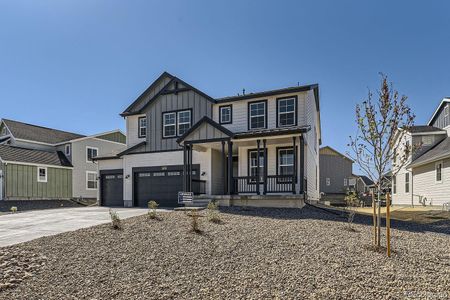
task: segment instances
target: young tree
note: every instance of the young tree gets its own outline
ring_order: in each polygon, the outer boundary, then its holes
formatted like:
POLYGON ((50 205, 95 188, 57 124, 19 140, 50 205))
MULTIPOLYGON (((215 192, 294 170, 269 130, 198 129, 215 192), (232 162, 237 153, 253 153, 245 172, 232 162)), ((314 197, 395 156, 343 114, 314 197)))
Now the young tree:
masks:
POLYGON ((399 93, 393 88, 393 84, 388 82, 387 75, 381 74, 381 86, 377 93, 377 100, 369 90, 367 99, 356 106, 356 114, 357 132, 355 136, 350 138, 350 142, 349 146, 353 152, 348 154, 359 166, 364 173, 375 183, 377 199, 377 210, 378 210, 376 239, 378 248, 380 246, 381 224, 381 198, 384 176, 389 170, 392 170, 392 179, 398 171, 407 161, 409 157, 409 149, 410 145, 404 142, 406 131, 401 129, 413 126, 415 116, 409 107, 406 102, 407 97, 403 95, 399 97, 399 93), (405 151, 398 151, 401 149, 405 151))

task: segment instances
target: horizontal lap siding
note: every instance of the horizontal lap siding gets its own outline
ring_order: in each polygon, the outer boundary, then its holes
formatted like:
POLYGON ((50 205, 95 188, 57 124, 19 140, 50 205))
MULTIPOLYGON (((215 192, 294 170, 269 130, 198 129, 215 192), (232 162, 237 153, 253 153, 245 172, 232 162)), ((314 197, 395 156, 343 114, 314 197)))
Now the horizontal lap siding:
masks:
POLYGON ((352 175, 352 162, 334 153, 330 155, 326 154, 320 154, 320 183, 321 191, 325 193, 345 193, 347 186, 344 186, 344 181, 345 177, 348 180, 352 175), (330 184, 328 187, 326 184, 326 178, 330 178, 330 184))
POLYGON ((5 193, 6 197, 29 199, 49 199, 72 198, 72 169, 64 169, 47 167, 47 182, 37 182, 37 167, 24 165, 9 164, 5 166, 6 179, 6 189, 5 193))
MULTIPOLYGON (((414 194, 420 195, 426 197, 428 201, 432 201, 432 205, 442 205, 443 203, 450 202, 450 159, 443 160, 442 179, 442 183, 437 183, 435 180, 435 162, 420 167, 414 168, 414 194)), ((414 201, 417 206, 418 204, 419 197, 414 197, 414 201)))
POLYGON ((318 131, 319 126, 318 113, 317 113, 315 97, 313 91, 308 91, 305 103, 306 107, 306 123, 311 126, 311 130, 305 134, 305 150, 306 170, 305 175, 307 179, 307 190, 308 198, 311 199, 316 200, 320 198, 319 189, 320 191, 320 184, 319 180, 320 176, 319 163, 319 158, 318 131))
POLYGON ((232 124, 223 124, 223 126, 233 132, 244 132, 248 130, 248 102, 251 102, 261 100, 267 100, 267 107, 268 117, 267 124, 268 128, 276 128, 276 99, 281 97, 296 96, 298 97, 298 105, 297 109, 298 115, 298 126, 306 125, 305 112, 305 104, 307 92, 302 92, 300 93, 288 94, 245 100, 225 103, 215 104, 213 108, 213 119, 219 124, 219 107, 225 105, 232 105, 232 124))

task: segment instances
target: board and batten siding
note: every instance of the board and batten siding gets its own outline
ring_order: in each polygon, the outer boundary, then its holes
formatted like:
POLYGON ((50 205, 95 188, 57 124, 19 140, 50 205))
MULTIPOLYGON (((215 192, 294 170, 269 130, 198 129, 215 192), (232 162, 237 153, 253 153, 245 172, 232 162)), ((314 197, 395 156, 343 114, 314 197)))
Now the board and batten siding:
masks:
MULTIPOLYGON (((443 162, 442 175, 442 182, 436 182, 436 175, 435 166, 437 162, 433 162, 425 165, 414 168, 413 172, 414 176, 414 193, 427 198, 427 205, 441 206, 445 203, 450 202, 450 159, 446 159, 439 162, 443 162)), ((414 204, 419 206, 419 199, 416 195, 414 198, 414 204)))
POLYGON ((147 138, 146 151, 160 151, 181 149, 176 141, 179 137, 167 138, 163 138, 162 127, 162 114, 166 112, 191 109, 192 113, 191 120, 192 118, 192 126, 205 116, 212 117, 212 102, 206 98, 192 90, 181 92, 177 94, 172 93, 172 94, 161 95, 144 110, 147 117, 147 138))
POLYGON ((37 166, 14 164, 9 163, 3 165, 5 195, 7 199, 67 199, 72 197, 72 169, 60 168, 47 167, 47 182, 38 182, 37 166))
POLYGON ((438 112, 437 115, 434 120, 432 126, 434 126, 439 128, 444 129, 449 126, 450 126, 450 114, 449 112, 449 116, 446 117, 444 111, 445 111, 445 107, 449 107, 450 110, 450 104, 446 102, 438 112))
POLYGON ((250 102, 267 100, 267 125, 268 129, 277 128, 276 119, 277 121, 277 98, 284 98, 292 96, 297 96, 297 108, 298 126, 307 125, 305 112, 306 104, 306 99, 308 92, 301 92, 297 93, 281 94, 280 95, 265 97, 254 98, 246 100, 242 100, 231 102, 221 102, 213 105, 213 120, 220 124, 219 115, 219 106, 232 105, 232 123, 228 124, 223 124, 223 126, 233 132, 248 132, 248 103, 250 102))

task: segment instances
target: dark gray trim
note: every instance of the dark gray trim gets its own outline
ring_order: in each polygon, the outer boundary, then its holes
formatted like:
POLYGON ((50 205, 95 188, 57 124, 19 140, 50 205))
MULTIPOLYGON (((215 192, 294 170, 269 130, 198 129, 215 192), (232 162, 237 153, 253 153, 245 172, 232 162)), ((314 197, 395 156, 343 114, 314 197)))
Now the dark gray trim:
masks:
POLYGON ((234 135, 231 131, 214 121, 210 118, 206 116, 205 116, 201 119, 183 134, 177 141, 177 144, 181 142, 189 135, 203 124, 203 122, 206 122, 217 129, 225 134, 230 137, 233 137, 234 135))
POLYGON ((117 154, 118 157, 120 157, 127 154, 135 149, 140 147, 144 145, 146 145, 147 142, 145 141, 143 141, 117 154))
POLYGON ((181 148, 179 149, 172 149, 162 150, 146 151, 135 152, 127 154, 126 155, 144 154, 156 153, 171 152, 179 151, 183 151, 183 149, 181 148))
POLYGON ((227 104, 229 105, 223 105, 219 106, 219 124, 231 124, 233 121, 233 111, 232 104, 227 104), (226 122, 222 122, 222 113, 220 109, 228 107, 230 108, 230 121, 226 122))
POLYGON ((267 112, 268 107, 267 103, 267 99, 263 99, 265 100, 249 101, 247 106, 248 130, 254 130, 267 129, 268 120, 268 110, 267 112), (264 103, 265 109, 265 123, 263 128, 259 127, 260 128, 251 128, 250 123, 251 125, 250 112, 250 107, 252 104, 256 104, 258 103, 264 103))
POLYGON ((185 144, 191 145, 194 144, 202 144, 212 142, 224 141, 228 141, 231 139, 229 138, 214 138, 212 139, 206 139, 194 140, 185 142, 185 144))
POLYGON ((255 137, 262 137, 271 136, 284 135, 289 134, 304 133, 308 132, 311 128, 309 127, 307 128, 295 128, 288 130, 280 130, 274 131, 276 130, 271 130, 259 132, 250 132, 240 133, 234 134, 234 139, 239 139, 255 137))
POLYGON ((277 128, 281 128, 288 127, 297 126, 298 122, 298 99, 297 95, 293 95, 295 96, 288 96, 284 97, 276 98, 276 126, 277 128), (294 119, 294 124, 290 125, 288 125, 280 126, 279 121, 279 101, 288 99, 292 99, 293 97, 295 102, 294 119))

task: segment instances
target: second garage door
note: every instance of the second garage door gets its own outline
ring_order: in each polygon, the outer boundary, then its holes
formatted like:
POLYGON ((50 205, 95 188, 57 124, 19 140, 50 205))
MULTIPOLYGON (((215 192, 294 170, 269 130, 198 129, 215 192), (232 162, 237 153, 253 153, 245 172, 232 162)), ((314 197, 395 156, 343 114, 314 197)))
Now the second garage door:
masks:
MULTIPOLYGON (((147 207, 150 200, 157 201, 160 207, 174 207, 178 206, 178 192, 183 190, 183 165, 179 166, 155 167, 141 168, 137 171, 133 172, 134 176, 134 202, 135 206, 143 207, 147 207)), ((198 172, 199 166, 195 165, 193 168, 193 178, 199 178, 198 172)))

